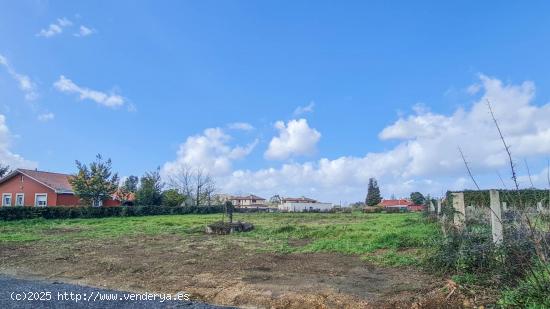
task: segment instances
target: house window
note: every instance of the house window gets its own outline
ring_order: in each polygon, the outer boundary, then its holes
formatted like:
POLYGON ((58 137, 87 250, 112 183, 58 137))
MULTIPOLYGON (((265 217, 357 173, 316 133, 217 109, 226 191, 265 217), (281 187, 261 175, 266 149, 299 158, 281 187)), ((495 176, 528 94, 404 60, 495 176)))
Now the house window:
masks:
POLYGON ((17 193, 16 196, 15 206, 24 206, 24 193, 17 193))
POLYGON ((12 194, 10 193, 5 193, 3 194, 2 195, 2 206, 11 206, 12 198, 12 194))
POLYGON ((35 194, 35 206, 38 207, 46 207, 47 205, 47 194, 35 194))
POLYGON ((97 199, 93 201, 92 206, 95 207, 99 207, 103 206, 103 201, 101 200, 97 200, 97 199))

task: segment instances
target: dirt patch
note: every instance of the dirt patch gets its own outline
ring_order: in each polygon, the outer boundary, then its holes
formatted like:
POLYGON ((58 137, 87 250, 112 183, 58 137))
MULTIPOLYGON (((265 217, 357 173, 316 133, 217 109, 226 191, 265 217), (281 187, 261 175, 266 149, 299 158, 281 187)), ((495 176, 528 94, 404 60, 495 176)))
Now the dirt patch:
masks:
POLYGON ((310 239, 305 238, 303 239, 289 239, 288 241, 288 245, 292 247, 302 247, 312 243, 312 240, 310 239))
POLYGON ((45 229, 41 232, 47 235, 59 235, 75 233, 81 232, 83 230, 82 228, 72 227, 66 227, 62 228, 53 228, 45 229))
MULTIPOLYGON (((120 238, 115 240, 83 241, 44 244, 32 243, 24 245, 0 245, 0 271, 11 274, 40 276, 58 280, 140 292, 147 291, 171 293, 187 290, 196 299, 212 303, 257 308, 331 308, 408 307, 420 305, 428 292, 437 291, 445 282, 412 269, 401 269, 376 267, 360 260, 357 256, 324 253, 290 254, 261 253, 246 248, 247 244, 240 243, 229 237, 222 246, 209 235, 182 238, 175 235, 158 237, 120 238)), ((449 299, 444 299, 445 303, 438 303, 448 305, 449 299)))

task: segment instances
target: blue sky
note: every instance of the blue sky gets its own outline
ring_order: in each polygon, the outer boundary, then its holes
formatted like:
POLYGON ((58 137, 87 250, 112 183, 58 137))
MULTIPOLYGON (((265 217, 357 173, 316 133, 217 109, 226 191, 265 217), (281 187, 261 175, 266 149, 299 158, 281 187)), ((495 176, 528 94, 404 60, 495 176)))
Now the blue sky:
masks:
POLYGON ((0 159, 9 164, 72 173, 75 159, 88 162, 98 153, 111 158, 120 175, 140 174, 160 166, 166 178, 181 165, 204 166, 217 180, 220 191, 263 194, 306 195, 333 202, 362 200, 369 177, 378 177, 384 194, 406 195, 412 190, 438 194, 452 188, 471 187, 455 151, 458 145, 464 148, 483 187, 497 187, 496 169, 508 178, 505 163, 490 134, 491 127, 483 116, 484 99, 490 98, 500 119, 513 115, 505 126, 517 151, 518 169, 527 158, 538 186, 545 185, 544 174, 549 148, 531 145, 550 144, 548 129, 540 117, 548 112, 550 81, 550 21, 547 16, 550 5, 544 2, 463 1, 454 4, 437 1, 396 2, 274 1, 0 1, 0 116, 0 159), (488 136, 442 133, 471 123, 488 136), (235 129, 232 123, 248 123, 253 129, 235 129))

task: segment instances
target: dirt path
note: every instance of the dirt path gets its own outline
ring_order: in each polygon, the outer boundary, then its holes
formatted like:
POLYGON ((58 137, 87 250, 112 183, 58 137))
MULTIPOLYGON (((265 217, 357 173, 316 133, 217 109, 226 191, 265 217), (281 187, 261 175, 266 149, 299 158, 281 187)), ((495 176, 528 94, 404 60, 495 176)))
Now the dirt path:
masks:
POLYGON ((400 269, 375 267, 354 256, 327 253, 289 254, 260 253, 256 250, 246 249, 250 244, 237 244, 229 241, 220 247, 218 243, 211 242, 209 236, 200 236, 183 238, 177 236, 153 237, 92 241, 87 240, 55 244, 0 245, 0 272, 19 275, 33 275, 101 287, 114 288, 139 292, 145 291, 171 293, 182 291, 191 292, 192 299, 218 304, 257 308, 328 308, 409 307, 424 303, 439 304, 438 296, 426 303, 426 295, 442 286, 441 280, 412 269, 400 269))

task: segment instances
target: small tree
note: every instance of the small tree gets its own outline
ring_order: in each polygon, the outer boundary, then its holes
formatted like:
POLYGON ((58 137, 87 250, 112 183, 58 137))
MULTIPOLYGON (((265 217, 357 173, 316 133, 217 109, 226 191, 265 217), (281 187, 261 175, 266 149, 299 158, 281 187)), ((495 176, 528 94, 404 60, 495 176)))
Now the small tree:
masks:
POLYGON ((184 195, 179 193, 178 190, 174 189, 170 189, 165 191, 162 193, 162 205, 175 207, 180 206, 184 203, 185 199, 184 195))
POLYGON ((412 202, 416 205, 423 205, 426 200, 422 193, 418 192, 413 192, 410 194, 410 198, 412 202))
POLYGON ((77 160, 76 165, 78 170, 77 174, 69 178, 69 182, 74 190, 75 195, 81 199, 82 203, 86 205, 101 206, 103 201, 109 198, 117 191, 118 185, 118 177, 117 173, 112 174, 111 167, 112 163, 110 159, 103 161, 102 157, 99 153, 94 162, 90 163, 89 167, 77 160))
POLYGON ((10 172, 10 167, 9 165, 5 165, 1 163, 0 164, 0 178, 4 177, 6 175, 10 172))
POLYGON ((229 223, 232 223, 233 221, 233 217, 234 207, 231 201, 227 201, 225 204, 225 212, 227 213, 228 217, 229 223))
POLYGON ((365 202, 368 206, 374 206, 378 205, 381 201, 382 199, 380 194, 380 190, 378 186, 377 182, 375 178, 370 178, 369 180, 367 196, 365 202))
POLYGON ((123 204, 128 201, 130 200, 131 196, 136 194, 139 180, 137 176, 135 176, 131 175, 125 179, 123 183, 119 188, 117 192, 117 194, 123 204))
POLYGON ((139 189, 137 190, 136 197, 137 203, 140 205, 162 205, 162 190, 163 184, 161 180, 160 173, 160 168, 158 168, 154 171, 150 172, 146 172, 141 178, 141 183, 139 189))
POLYGON ((278 195, 274 195, 269 199, 269 203, 274 206, 281 204, 282 200, 280 196, 278 195))

